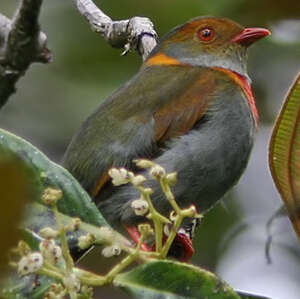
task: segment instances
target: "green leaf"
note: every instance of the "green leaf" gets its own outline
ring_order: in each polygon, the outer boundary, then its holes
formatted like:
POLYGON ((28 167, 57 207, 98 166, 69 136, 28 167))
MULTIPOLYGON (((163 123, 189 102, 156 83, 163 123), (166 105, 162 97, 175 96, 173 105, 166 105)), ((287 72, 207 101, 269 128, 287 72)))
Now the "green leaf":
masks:
POLYGON ((300 237, 300 221, 299 217, 300 199, 300 73, 297 77, 288 94, 275 124, 270 142, 269 155, 269 164, 273 179, 280 194, 286 206, 288 213, 298 237, 300 237))
MULTIPOLYGON (((28 196, 30 199, 26 201, 26 206, 20 205, 23 210, 25 209, 25 218, 22 224, 23 237, 33 250, 37 250, 40 239, 37 234, 41 228, 50 227, 56 228, 56 221, 52 211, 48 206, 44 205, 41 199, 44 191, 47 187, 57 188, 63 191, 63 198, 59 200, 58 207, 62 220, 64 224, 70 224, 72 217, 79 217, 83 222, 80 230, 73 233, 68 233, 68 241, 73 256, 77 256, 78 252, 77 236, 90 232, 97 234, 99 226, 107 226, 107 223, 89 196, 67 170, 49 160, 43 153, 26 141, 4 130, 0 129, 0 147, 1 159, 4 155, 13 156, 18 162, 19 172, 25 168, 26 174, 26 184, 28 196)), ((29 275, 21 278, 13 276, 8 281, 6 292, 2 292, 2 296, 6 298, 42 298, 44 293, 54 280, 43 276, 39 277, 39 286, 34 288, 35 275, 29 275)), ((4 195, 3 201, 11 202, 11 195, 15 188, 20 189, 18 181, 13 184, 6 183, 1 185, 1 194, 4 195)), ((11 220, 6 223, 13 223, 11 220)), ((16 212, 14 216, 19 215, 16 212)))
POLYGON ((12 134, 0 128, 0 148, 8 152, 12 152, 24 162, 24 164, 32 170, 31 179, 32 187, 35 191, 35 199, 41 203, 42 192, 48 187, 58 188, 63 191, 63 198, 58 203, 58 210, 64 214, 74 217, 78 217, 85 222, 100 226, 107 225, 107 223, 100 213, 96 206, 85 191, 69 172, 57 164, 51 161, 35 147, 23 139, 12 134))
POLYGON ((113 282, 114 285, 123 289, 134 298, 141 298, 154 299, 158 298, 162 299, 166 298, 171 299, 179 298, 216 299, 240 299, 241 297, 228 285, 210 272, 191 265, 170 261, 152 261, 140 266, 139 266, 128 272, 118 275, 113 282))
MULTIPOLYGON (((38 231, 38 228, 43 228, 44 222, 48 223, 50 227, 56 227, 52 210, 48 207, 39 203, 35 203, 29 206, 30 213, 30 217, 26 217, 26 220, 24 221, 25 227, 22 232, 23 240, 27 242, 33 250, 37 250, 41 239, 34 231, 38 231)), ((76 248, 77 242, 78 237, 84 234, 91 233, 95 236, 98 245, 103 243, 105 244, 105 240, 103 240, 99 227, 85 222, 81 222, 80 227, 77 231, 67 234, 70 248, 76 248)), ((112 230, 110 232, 110 238, 115 240, 123 244, 128 244, 128 240, 116 231, 112 230)), ((64 226, 70 226, 72 222, 72 217, 61 213, 59 213, 60 218, 64 226)))

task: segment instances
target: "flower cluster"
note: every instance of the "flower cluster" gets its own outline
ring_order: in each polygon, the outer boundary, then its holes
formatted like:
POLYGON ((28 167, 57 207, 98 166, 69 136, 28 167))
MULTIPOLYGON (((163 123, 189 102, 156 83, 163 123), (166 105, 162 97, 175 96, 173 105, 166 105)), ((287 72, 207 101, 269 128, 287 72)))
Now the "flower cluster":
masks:
POLYGON ((88 284, 101 285, 111 282, 116 275, 136 259, 144 260, 148 258, 165 258, 184 217, 196 217, 197 213, 194 207, 187 209, 180 209, 175 200, 170 188, 178 180, 175 172, 169 173, 161 166, 151 161, 144 159, 134 160, 138 168, 142 168, 142 173, 136 175, 124 168, 112 168, 108 172, 112 179, 112 183, 117 186, 130 183, 140 192, 139 198, 130 200, 130 205, 136 215, 145 217, 145 223, 137 226, 140 236, 135 249, 128 240, 121 240, 111 228, 105 226, 89 231, 88 225, 84 223, 78 218, 71 218, 67 224, 62 219, 57 207, 57 201, 63 198, 63 192, 55 188, 46 188, 42 197, 43 202, 51 209, 56 220, 56 228, 47 227, 40 229, 39 234, 42 239, 39 245, 39 252, 32 252, 27 244, 21 241, 17 249, 21 257, 17 265, 19 275, 26 275, 32 273, 47 275, 55 278, 58 282, 51 285, 44 297, 48 299, 61 299, 66 297, 75 298, 80 294, 86 298, 92 298, 92 290, 88 284), (75 267, 74 262, 70 254, 66 233, 81 230, 84 225, 86 234, 80 231, 77 244, 80 249, 85 250, 96 244, 105 244, 101 254, 105 257, 119 256, 123 250, 129 254, 104 277, 75 267), (155 209, 150 196, 155 192, 147 184, 147 179, 154 179, 160 186, 166 198, 173 209, 168 218, 155 209), (153 240, 153 234, 155 238, 155 252, 145 252, 146 245, 145 241, 153 240))

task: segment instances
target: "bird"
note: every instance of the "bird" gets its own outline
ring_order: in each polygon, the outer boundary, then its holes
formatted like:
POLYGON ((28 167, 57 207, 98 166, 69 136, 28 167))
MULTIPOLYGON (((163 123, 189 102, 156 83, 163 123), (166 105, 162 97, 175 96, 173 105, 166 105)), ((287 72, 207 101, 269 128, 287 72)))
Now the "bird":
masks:
MULTIPOLYGON (((135 75, 107 98, 99 106, 83 123, 73 137, 63 157, 63 164, 91 196, 104 217, 117 231, 127 231, 134 241, 137 242, 137 225, 146 221, 145 217, 136 215, 131 206, 132 201, 139 197, 139 192, 131 184, 114 187, 108 174, 110 168, 126 168, 148 177, 145 169, 137 169, 133 163, 134 159, 149 159, 165 168, 167 172, 176 172, 179 180, 172 190, 179 206, 183 208, 194 205, 199 213, 204 213, 214 206, 237 182, 246 168, 253 145, 259 117, 251 87, 251 81, 247 72, 247 49, 254 42, 270 34, 269 30, 262 28, 246 28, 229 19, 202 15, 174 28, 161 39, 135 75)), ((152 202, 156 209, 165 216, 170 212, 170 207, 158 185, 151 179, 146 183, 153 189, 152 202)), ((189 243, 183 245, 193 252, 189 243)))

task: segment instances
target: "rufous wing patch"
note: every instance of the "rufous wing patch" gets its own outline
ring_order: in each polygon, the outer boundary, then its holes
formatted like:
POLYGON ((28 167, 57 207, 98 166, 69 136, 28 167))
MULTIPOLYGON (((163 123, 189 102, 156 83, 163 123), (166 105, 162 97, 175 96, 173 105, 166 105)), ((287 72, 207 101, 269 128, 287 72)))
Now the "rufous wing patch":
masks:
POLYGON ((204 114, 210 102, 215 87, 214 84, 213 74, 209 71, 206 76, 202 76, 197 80, 195 80, 191 86, 175 99, 170 100, 158 109, 154 115, 155 123, 155 140, 158 142, 162 142, 170 138, 183 135, 193 128, 197 121, 199 121, 204 114))
POLYGON ((104 172, 98 179, 93 189, 92 190, 91 195, 92 197, 96 197, 98 193, 99 193, 101 189, 104 185, 104 184, 110 180, 110 176, 108 174, 108 170, 104 172))

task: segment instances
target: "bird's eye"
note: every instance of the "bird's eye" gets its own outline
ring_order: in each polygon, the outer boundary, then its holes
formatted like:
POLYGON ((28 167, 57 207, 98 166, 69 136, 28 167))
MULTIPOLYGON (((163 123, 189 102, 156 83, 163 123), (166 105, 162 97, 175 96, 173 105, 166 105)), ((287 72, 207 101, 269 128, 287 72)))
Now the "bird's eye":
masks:
POLYGON ((212 40, 214 36, 214 30, 212 28, 206 27, 205 28, 201 28, 198 32, 198 38, 202 41, 203 41, 207 42, 212 40))

